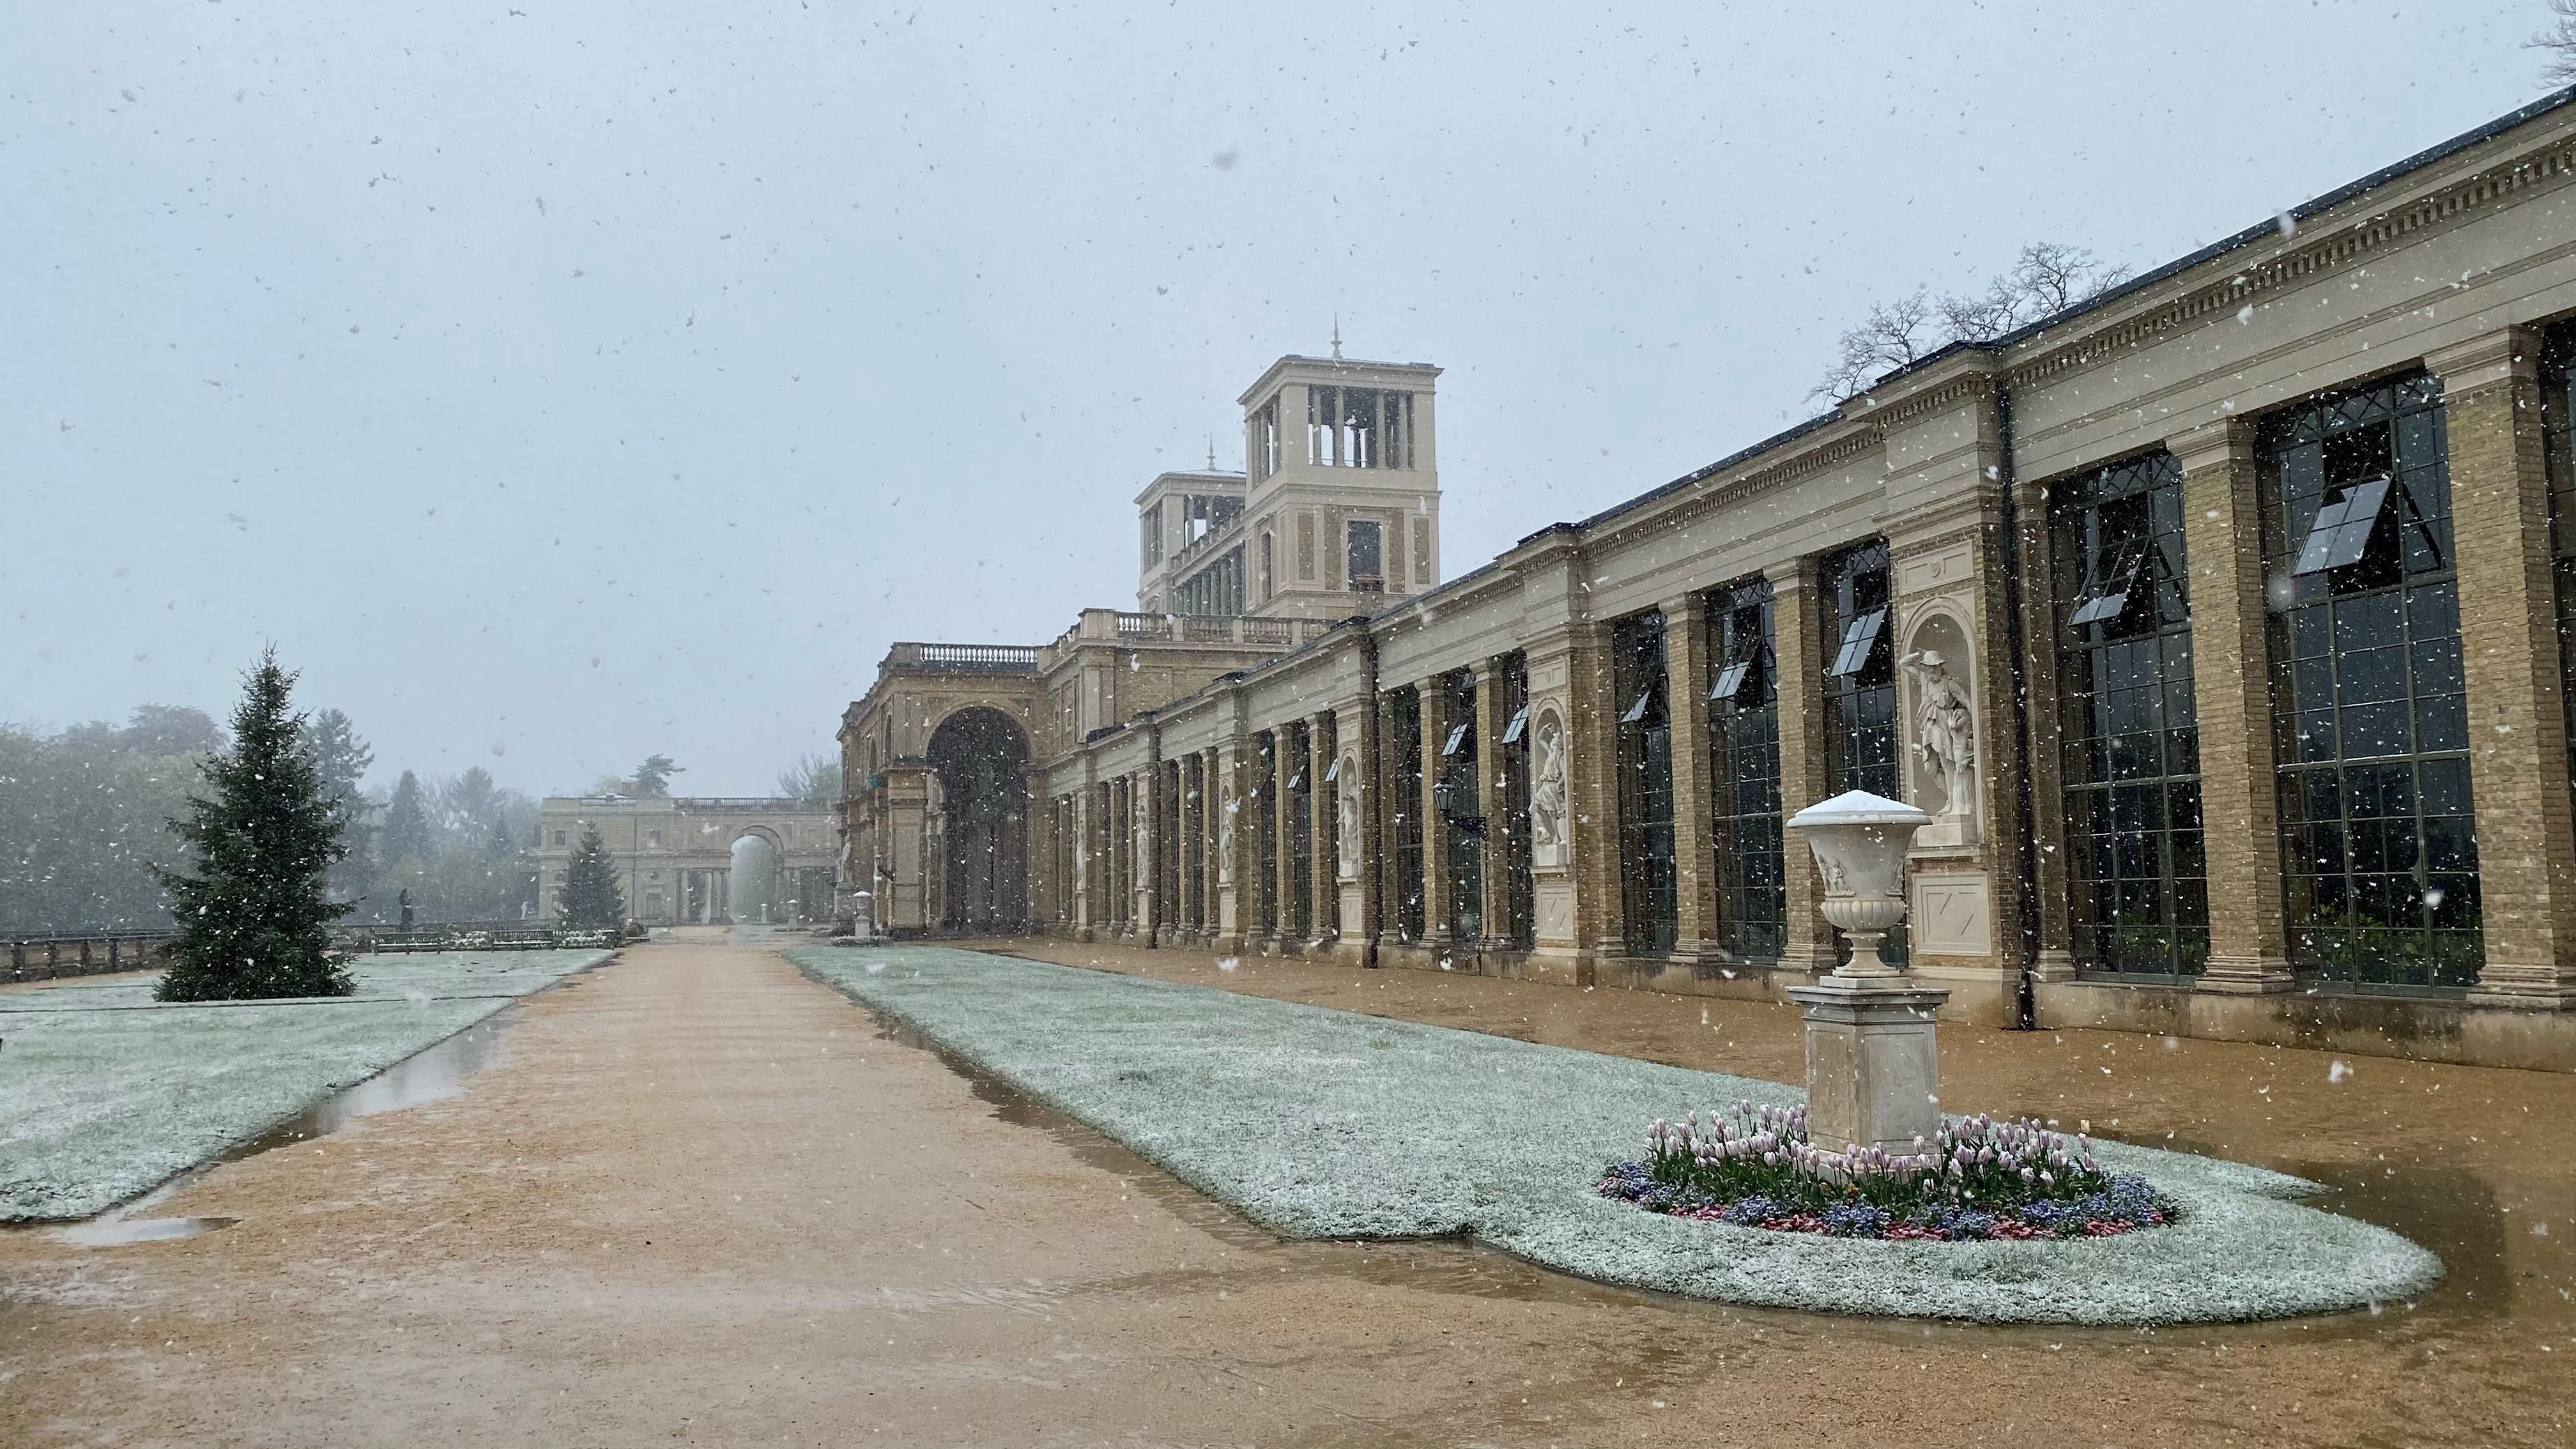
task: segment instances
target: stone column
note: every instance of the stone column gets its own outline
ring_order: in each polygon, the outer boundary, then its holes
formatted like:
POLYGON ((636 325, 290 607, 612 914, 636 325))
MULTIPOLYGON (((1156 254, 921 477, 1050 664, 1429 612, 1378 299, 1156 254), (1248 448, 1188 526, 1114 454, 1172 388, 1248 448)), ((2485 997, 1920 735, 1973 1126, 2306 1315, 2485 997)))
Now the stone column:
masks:
MULTIPOLYGON (((1816 559, 1806 556, 1765 571, 1773 590, 1773 645, 1778 674, 1776 691, 1783 819, 1826 798, 1829 792, 1826 746, 1821 635, 1823 612, 1816 559)), ((1785 930, 1781 969, 1820 976, 1834 971, 1837 955, 1829 928, 1819 913, 1824 890, 1812 854, 1794 832, 1785 839, 1783 851, 1785 930)))
POLYGON ((2168 441, 2182 468, 2184 537, 2188 569, 2207 876, 2210 883, 2210 955, 2197 989, 2215 993, 2254 994, 2288 991, 2292 983, 2286 952, 2262 541, 2253 427, 2247 420, 2229 417, 2168 441))
POLYGON ((2549 490, 2542 448, 2537 338, 2525 329, 2508 327, 2427 359, 2443 384, 2463 655, 2473 744, 2471 766, 2480 870, 2485 962, 2470 1000, 2493 1005, 2576 1008, 2576 827, 2571 826, 2562 643, 2557 634, 2549 490))
POLYGON ((1420 796, 1424 913, 1423 945, 1440 952, 1451 946, 1451 882, 1448 865, 1453 831, 1436 802, 1436 786, 1446 760, 1440 752, 1453 722, 1447 717, 1444 679, 1436 676, 1416 682, 1421 765, 1420 796))
POLYGON ((1707 613, 1700 595, 1686 595, 1663 602, 1673 793, 1673 832, 1676 868, 1677 931, 1675 952, 1678 957, 1715 962, 1721 950, 1716 866, 1713 849, 1714 785, 1709 737, 1708 693, 1711 686, 1707 613))
POLYGON ((1504 747, 1499 740, 1508 722, 1502 711, 1503 656, 1481 660, 1476 667, 1476 709, 1477 809, 1486 826, 1479 843, 1480 920, 1483 939, 1476 946, 1485 951, 1513 949, 1517 946, 1509 937, 1508 861, 1499 844, 1506 829, 1502 780, 1504 747))
POLYGON ((1335 783, 1325 779, 1335 757, 1336 743, 1332 734, 1333 715, 1328 711, 1309 716, 1306 723, 1310 858, 1309 876, 1311 943, 1320 948, 1332 942, 1339 933, 1339 890, 1336 863, 1337 792, 1335 783))

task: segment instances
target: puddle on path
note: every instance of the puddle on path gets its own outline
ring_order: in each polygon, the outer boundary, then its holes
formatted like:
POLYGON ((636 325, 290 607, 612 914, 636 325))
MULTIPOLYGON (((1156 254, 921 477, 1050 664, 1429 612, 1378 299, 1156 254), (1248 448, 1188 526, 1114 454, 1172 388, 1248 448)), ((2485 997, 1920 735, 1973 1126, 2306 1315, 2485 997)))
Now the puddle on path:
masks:
POLYGON ((218 1167, 280 1147, 327 1136, 352 1120, 463 1095, 465 1077, 506 1060, 502 1041, 516 1014, 516 1005, 506 1007, 459 1032, 339 1091, 268 1129, 171 1178, 138 1197, 76 1224, 23 1224, 10 1231, 40 1230, 55 1240, 93 1248, 185 1239, 235 1225, 240 1219, 228 1217, 155 1218, 140 1216, 218 1167))
POLYGON ((208 1166, 237 1160, 278 1147, 328 1135, 354 1119, 461 1096, 465 1077, 506 1060, 502 1041, 516 1014, 515 1007, 508 1007, 362 1081, 340 1091, 215 1158, 208 1166))
POLYGON ((241 1219, 229 1217, 126 1218, 112 1212, 82 1223, 52 1230, 52 1238, 82 1246, 97 1247, 186 1239, 235 1225, 241 1219))
POLYGON ((2275 1160, 2185 1135, 2152 1134, 2133 1139, 2114 1132, 2095 1134, 2137 1145, 2247 1162, 2320 1184, 2326 1190, 2301 1200, 2302 1204, 2383 1227, 2433 1252, 2444 1263, 2445 1279, 2412 1305, 2411 1314, 2421 1322, 2458 1327, 2471 1320, 2518 1316, 2532 1333, 2547 1340, 2576 1335, 2576 1305, 2558 1285, 2576 1281, 2576 1223, 2552 1223, 2549 1211, 2514 1213, 2509 1197, 2545 1203, 2551 1189, 2515 1193, 2479 1172, 2413 1163, 2275 1160))

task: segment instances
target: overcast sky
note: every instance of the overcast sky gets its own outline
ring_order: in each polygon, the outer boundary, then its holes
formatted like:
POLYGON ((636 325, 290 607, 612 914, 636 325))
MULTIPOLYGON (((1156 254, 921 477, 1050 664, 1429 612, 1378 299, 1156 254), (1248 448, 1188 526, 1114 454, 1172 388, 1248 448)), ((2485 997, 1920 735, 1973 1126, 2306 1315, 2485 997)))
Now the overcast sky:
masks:
POLYGON ((303 673, 302 703, 347 709, 390 772, 488 766, 506 785, 559 791, 666 750, 690 793, 763 793, 791 757, 820 749, 892 639, 1043 642, 1085 605, 1134 607, 1134 491, 1163 468, 1241 462, 1235 396, 1279 353, 1323 353, 1337 312, 1350 356, 1438 363, 1447 564, 1460 573, 1535 528, 1636 494, 1811 413, 1805 393, 1867 301, 1928 285, 1973 289, 2029 239, 2074 241, 2143 270, 2500 114, 2540 94, 2542 3, 1644 4, 1597 23, 1569 5, 1134 5, 441 3, 423 6, 8 0, 0 66, 1 719, 58 725, 161 701, 224 711, 264 641, 303 673))

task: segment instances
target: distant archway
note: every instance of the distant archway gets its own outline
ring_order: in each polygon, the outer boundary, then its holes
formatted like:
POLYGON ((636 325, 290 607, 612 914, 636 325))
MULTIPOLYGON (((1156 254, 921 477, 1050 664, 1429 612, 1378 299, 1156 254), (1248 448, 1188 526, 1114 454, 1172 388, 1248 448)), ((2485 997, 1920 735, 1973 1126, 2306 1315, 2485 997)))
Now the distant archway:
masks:
POLYGON ((729 905, 731 921, 746 923, 766 923, 780 920, 779 883, 784 857, 778 842, 766 831, 750 829, 736 839, 731 848, 729 905))
POLYGON ((939 924, 943 929, 984 932, 1019 931, 1027 925, 1027 778, 1029 751, 1024 733, 1008 715, 981 705, 957 711, 939 725, 927 751, 939 783, 943 874, 939 924))

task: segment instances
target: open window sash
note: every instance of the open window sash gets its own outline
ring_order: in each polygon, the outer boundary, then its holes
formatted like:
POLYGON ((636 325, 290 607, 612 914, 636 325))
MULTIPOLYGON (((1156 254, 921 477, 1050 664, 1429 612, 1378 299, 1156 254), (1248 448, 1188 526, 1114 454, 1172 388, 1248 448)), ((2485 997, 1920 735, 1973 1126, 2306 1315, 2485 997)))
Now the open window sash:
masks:
POLYGON ((2385 475, 2353 485, 2341 498, 2320 506, 2299 552, 2292 574, 2297 577, 2318 575, 2362 561, 2391 491, 2391 479, 2385 475))
POLYGON ((1758 635, 1750 631, 1740 632, 1733 655, 1716 674, 1707 698, 1711 702, 1734 702, 1740 695, 1745 685, 1762 665, 1763 648, 1758 635))
POLYGON ((2079 628, 2093 624, 2114 624, 2125 614, 2137 590, 2150 549, 2149 545, 2133 544, 2116 557, 2111 568, 2085 588, 2079 595, 2069 615, 2068 627, 2079 628))
POLYGON ((1845 677, 1859 674, 1867 667, 1881 639, 1887 614, 1884 606, 1855 618, 1847 627, 1840 647, 1832 664, 1826 671, 1827 677, 1845 677))

